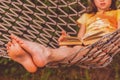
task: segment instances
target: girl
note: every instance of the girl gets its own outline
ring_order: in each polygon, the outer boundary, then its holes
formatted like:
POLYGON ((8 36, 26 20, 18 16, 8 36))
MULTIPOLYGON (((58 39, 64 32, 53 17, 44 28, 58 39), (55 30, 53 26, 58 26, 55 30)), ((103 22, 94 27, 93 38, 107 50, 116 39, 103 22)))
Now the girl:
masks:
MULTIPOLYGON (((81 44, 88 45, 93 43, 97 41, 103 36, 106 34, 113 32, 118 28, 118 24, 120 23, 120 10, 115 10, 117 9, 116 6, 116 0, 89 0, 90 6, 88 9, 90 10, 88 11, 87 9, 87 13, 84 13, 77 21, 77 22, 80 27, 79 33, 78 34, 78 38, 81 39, 82 42, 78 43, 81 44)), ((71 44, 73 43, 70 44, 70 41, 68 44, 68 41, 66 39, 66 33, 64 32, 62 32, 62 36, 58 39, 60 40, 58 40, 60 45, 72 45, 76 43, 71 44)))
MULTIPOLYGON (((75 53, 79 51, 81 47, 85 47, 83 46, 76 46, 72 47, 64 46, 60 46, 59 48, 55 49, 47 48, 44 46, 37 43, 32 42, 24 40, 14 35, 10 35, 11 39, 12 42, 8 42, 7 46, 7 50, 8 54, 11 58, 12 59, 17 62, 23 65, 27 71, 28 70, 30 72, 35 72, 37 69, 37 67, 44 67, 46 64, 57 61, 64 63, 67 63, 72 57, 70 56, 74 56, 75 53)), ((91 10, 90 11, 82 15, 81 18, 78 19, 77 22, 79 24, 80 28, 78 35, 79 39, 80 37, 81 39, 85 45, 87 45, 91 44, 96 41, 101 37, 106 34, 110 33, 116 30, 118 27, 120 23, 120 10, 116 10, 116 5, 115 7, 116 0, 90 0, 90 4, 91 6, 89 10, 91 10), (92 35, 92 39, 91 37, 92 35)), ((76 57, 76 59, 80 59, 82 56, 86 54, 86 51, 82 51, 81 53, 80 51, 76 57)), ((63 33, 61 37, 59 39, 60 42, 63 41, 66 36, 66 33, 63 33)), ((101 65, 104 61, 105 62, 106 57, 105 59, 101 61, 101 65)), ((75 62, 74 60, 73 63, 75 62)))

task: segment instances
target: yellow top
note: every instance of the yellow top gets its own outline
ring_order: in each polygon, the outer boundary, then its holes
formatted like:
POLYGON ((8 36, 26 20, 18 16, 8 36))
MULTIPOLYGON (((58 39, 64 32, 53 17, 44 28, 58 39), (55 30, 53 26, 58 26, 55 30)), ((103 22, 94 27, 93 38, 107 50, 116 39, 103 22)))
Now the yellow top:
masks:
POLYGON ((118 19, 120 22, 120 11, 119 9, 117 10, 106 11, 105 13, 101 14, 98 12, 95 14, 88 14, 86 13, 81 16, 77 21, 77 23, 82 24, 84 24, 86 27, 86 32, 83 38, 82 37, 84 44, 88 45, 93 43, 97 41, 99 39, 104 35, 115 31, 117 29, 118 25, 118 19))

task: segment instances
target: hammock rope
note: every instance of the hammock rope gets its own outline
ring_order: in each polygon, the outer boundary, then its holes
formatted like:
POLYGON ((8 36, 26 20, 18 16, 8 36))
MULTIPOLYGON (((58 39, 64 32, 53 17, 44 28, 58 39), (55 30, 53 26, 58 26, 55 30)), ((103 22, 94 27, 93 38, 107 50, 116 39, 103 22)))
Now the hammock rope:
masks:
MULTIPOLYGON (((33 0, 35 1, 27 0, 4 0, 0 1, 0 55, 1 57, 10 58, 7 54, 6 50, 5 45, 8 41, 10 41, 9 35, 12 33, 20 37, 24 38, 28 40, 37 42, 47 47, 57 48, 58 46, 58 41, 57 41, 60 35, 62 30, 66 30, 69 35, 76 35, 78 27, 77 29, 76 21, 81 15, 83 13, 86 11, 86 7, 82 4, 81 0, 70 0, 66 2, 65 0, 47 0, 49 1, 43 0, 33 0)), ((91 45, 85 47, 76 52, 75 53, 75 54, 63 60, 56 62, 50 63, 46 66, 50 67, 69 66, 75 65, 82 66, 88 68, 96 68, 103 67, 107 65, 112 61, 112 57, 116 54, 120 52, 120 30, 118 30, 114 32, 114 33, 106 35, 97 42, 91 45), (86 54, 82 57, 77 57, 78 53, 84 51, 82 50, 87 50, 86 54), (103 59, 104 61, 104 63, 100 63, 102 62, 103 59), (101 57, 101 53, 105 53, 102 55, 101 57), (97 58, 98 60, 94 62, 97 58), (107 57, 107 58, 104 57, 108 56, 107 57)))
POLYGON ((47 66, 51 67, 55 67, 56 68, 62 66, 68 66, 75 65, 80 66, 86 68, 101 68, 107 66, 112 60, 115 54, 116 55, 118 53, 120 53, 120 42, 119 44, 120 40, 120 29, 118 29, 118 30, 112 33, 113 34, 108 34, 102 37, 100 40, 93 44, 81 49, 77 52, 75 54, 74 58, 70 59, 72 60, 70 62, 68 58, 67 62, 64 62, 64 60, 59 62, 54 63, 56 62, 54 62, 47 65, 47 66), (83 51, 86 50, 87 50, 88 48, 88 50, 85 55, 80 58, 81 57, 76 57, 78 53, 83 51), (95 59, 99 59, 95 61, 94 61, 95 59), (104 57, 108 56, 107 57, 107 58, 104 57), (101 54, 102 52, 102 56, 101 54), (102 65, 101 63, 102 61, 102 65), (107 60, 104 60, 105 59, 107 60))

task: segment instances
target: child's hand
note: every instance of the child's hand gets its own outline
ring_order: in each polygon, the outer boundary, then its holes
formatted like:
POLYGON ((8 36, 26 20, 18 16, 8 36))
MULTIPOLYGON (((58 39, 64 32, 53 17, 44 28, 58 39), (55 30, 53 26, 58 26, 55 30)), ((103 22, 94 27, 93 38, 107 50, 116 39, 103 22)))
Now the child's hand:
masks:
POLYGON ((65 40, 65 36, 66 38, 67 34, 65 31, 62 31, 62 35, 59 37, 58 42, 66 41, 65 40))

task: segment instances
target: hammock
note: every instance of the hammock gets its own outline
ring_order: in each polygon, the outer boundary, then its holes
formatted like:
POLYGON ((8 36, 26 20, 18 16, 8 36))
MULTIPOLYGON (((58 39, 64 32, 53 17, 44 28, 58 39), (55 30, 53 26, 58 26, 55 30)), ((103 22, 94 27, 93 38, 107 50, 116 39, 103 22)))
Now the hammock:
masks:
MULTIPOLYGON (((47 47, 57 48, 58 46, 58 41, 57 41, 60 35, 62 30, 66 30, 69 35, 75 36, 77 33, 78 27, 77 29, 76 21, 81 15, 83 13, 86 11, 86 7, 83 5, 81 0, 71 0, 67 1, 63 0, 33 0, 35 1, 29 0, 1 0, 0 3, 0 57, 11 58, 7 55, 5 45, 8 41, 10 41, 9 35, 12 33, 20 37, 24 38, 28 40, 37 42, 47 47)), ((113 33, 105 36, 102 38, 97 42, 93 44, 81 49, 77 52, 76 51, 74 56, 70 59, 72 60, 67 61, 64 63, 62 63, 62 61, 51 63, 46 66, 50 67, 67 66, 75 65, 82 66, 84 66, 90 68, 92 67, 95 68, 103 67, 110 63, 114 55, 120 52, 120 42, 119 44, 120 38, 120 30, 118 30, 113 33), (90 49, 89 50, 83 57, 75 59, 78 53, 79 52, 86 49, 90 49), (101 52, 102 52, 106 53, 97 61, 93 64, 90 64, 90 62, 97 58, 101 52), (107 55, 111 56, 108 58, 110 59, 106 59, 105 63, 99 65, 100 61, 107 55), (74 64, 70 64, 73 62, 74 60, 74 64)))

